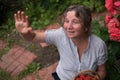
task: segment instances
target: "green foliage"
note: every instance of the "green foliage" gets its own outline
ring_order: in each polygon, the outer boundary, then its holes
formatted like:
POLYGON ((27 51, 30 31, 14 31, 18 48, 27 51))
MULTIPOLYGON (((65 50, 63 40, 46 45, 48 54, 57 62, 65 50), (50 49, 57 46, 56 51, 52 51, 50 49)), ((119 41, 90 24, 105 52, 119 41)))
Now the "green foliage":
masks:
MULTIPOLYGON (((42 29, 46 27, 48 25, 52 23, 54 23, 60 21, 59 17, 68 6, 74 4, 83 4, 87 6, 91 9, 92 13, 94 11, 99 12, 104 11, 104 1, 99 0, 95 1, 97 0, 82 0, 84 1, 80 0, 22 0, 24 1, 16 0, 18 1, 14 0, 9 0, 11 1, 5 0, 1 0, 0 3, 1 4, 0 7, 1 7, 0 10, 2 13, 0 13, 1 20, 3 19, 5 20, 3 21, 8 23, 9 20, 6 19, 8 19, 7 16, 9 16, 10 20, 13 20, 13 16, 14 12, 16 12, 18 10, 24 10, 27 16, 28 15, 30 19, 30 24, 33 28, 42 29)), ((4 27, 6 26, 1 26, 0 28, 4 29, 5 28, 9 29, 9 27, 8 26, 4 27)), ((2 22, 1 24, 3 24, 3 22, 1 21, 0 22, 2 22)), ((13 26, 12 28, 14 28, 13 26)))
POLYGON ((0 80, 12 80, 14 79, 10 76, 11 75, 5 72, 5 71, 0 69, 0 80))
POLYGON ((4 39, 8 44, 8 45, 12 43, 12 44, 16 42, 12 41, 14 40, 13 37, 13 35, 14 37, 17 33, 15 29, 14 22, 15 21, 11 20, 11 18, 8 18, 7 22, 5 23, 1 26, 0 27, 0 39, 4 39), (12 37, 11 38, 11 36, 12 36, 12 37))
POLYGON ((105 26, 101 26, 97 20, 94 20, 92 23, 92 32, 96 34, 96 35, 100 37, 106 42, 110 41, 109 40, 109 35, 107 31, 108 31, 106 27, 105 26))
POLYGON ((64 6, 58 7, 63 3, 58 0, 52 0, 48 1, 46 0, 46 2, 41 0, 41 1, 38 2, 40 3, 37 3, 33 1, 29 2, 29 0, 27 0, 23 3, 27 5, 24 5, 26 14, 30 17, 30 21, 31 25, 33 28, 42 29, 48 25, 54 22, 56 22, 56 21, 58 17, 61 13, 61 9, 63 11, 64 6))
POLYGON ((105 3, 104 0, 85 0, 81 3, 87 6, 91 9, 92 12, 99 12, 97 13, 102 12, 105 10, 104 3, 105 3))
POLYGON ((104 11, 104 1, 98 0, 96 4, 96 0, 83 0, 85 1, 77 0, 71 0, 67 1, 63 0, 34 0, 36 1, 29 0, 25 0, 24 2, 23 0, 23 4, 24 6, 25 12, 30 18, 30 22, 32 27, 36 29, 36 28, 38 29, 42 29, 46 27, 48 25, 52 23, 58 22, 59 18, 59 17, 68 6, 74 4, 83 4, 87 6, 91 9, 92 13, 94 11, 99 12, 104 11))
POLYGON ((38 63, 33 63, 29 64, 25 70, 18 76, 19 79, 22 78, 31 73, 37 73, 37 72, 40 68, 40 64, 38 63))
POLYGON ((5 47, 1 52, 0 50, 0 57, 1 57, 9 51, 11 49, 9 47, 5 47))

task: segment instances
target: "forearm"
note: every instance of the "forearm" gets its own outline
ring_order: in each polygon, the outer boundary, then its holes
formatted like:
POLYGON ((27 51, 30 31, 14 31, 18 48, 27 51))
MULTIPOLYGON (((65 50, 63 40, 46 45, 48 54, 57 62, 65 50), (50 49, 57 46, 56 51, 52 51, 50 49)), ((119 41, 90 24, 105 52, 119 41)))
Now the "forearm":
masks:
POLYGON ((23 38, 24 39, 28 41, 37 42, 45 42, 45 36, 46 38, 45 33, 45 31, 39 30, 33 30, 31 31, 30 31, 26 34, 21 34, 21 35, 23 38))
POLYGON ((29 41, 35 40, 34 39, 36 35, 34 31, 29 31, 28 33, 24 34, 20 33, 20 34, 24 40, 29 41))
POLYGON ((101 80, 105 80, 106 75, 106 71, 97 71, 98 74, 101 80))
POLYGON ((103 65, 99 65, 97 69, 97 72, 101 79, 101 80, 105 80, 106 74, 106 64, 101 64, 103 65))

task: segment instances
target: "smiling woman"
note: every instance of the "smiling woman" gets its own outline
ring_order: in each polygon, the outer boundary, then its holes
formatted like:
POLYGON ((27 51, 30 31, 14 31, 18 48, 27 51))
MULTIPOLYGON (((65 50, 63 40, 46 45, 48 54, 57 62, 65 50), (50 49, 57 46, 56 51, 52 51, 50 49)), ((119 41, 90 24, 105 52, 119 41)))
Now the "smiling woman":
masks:
POLYGON ((25 40, 41 43, 41 42, 45 43, 44 42, 50 45, 51 44, 55 45, 57 48, 60 56, 60 60, 59 61, 55 72, 53 72, 53 76, 55 80, 71 80, 75 75, 77 73, 80 71, 85 70, 90 70, 95 71, 99 75, 101 79, 104 79, 106 75, 106 66, 105 66, 107 59, 107 50, 106 45, 102 39, 91 33, 91 22, 92 20, 91 15, 91 11, 86 6, 80 5, 73 5, 69 7, 68 7, 63 14, 63 27, 57 28, 59 29, 54 29, 43 31, 42 32, 38 30, 33 30, 32 27, 30 27, 28 18, 23 11, 19 11, 14 15, 15 19, 15 23, 16 29, 21 35, 25 40))
POLYGON ((87 8, 79 9, 79 6, 78 8, 74 6, 70 6, 64 13, 64 27, 66 30, 68 26, 68 30, 69 29, 75 26, 75 28, 80 28, 81 25, 81 29, 82 28, 84 29, 79 32, 84 31, 85 34, 90 35, 91 33, 91 21, 92 21, 91 17, 91 13, 89 9, 87 8), (83 26, 85 27, 82 27, 83 26))

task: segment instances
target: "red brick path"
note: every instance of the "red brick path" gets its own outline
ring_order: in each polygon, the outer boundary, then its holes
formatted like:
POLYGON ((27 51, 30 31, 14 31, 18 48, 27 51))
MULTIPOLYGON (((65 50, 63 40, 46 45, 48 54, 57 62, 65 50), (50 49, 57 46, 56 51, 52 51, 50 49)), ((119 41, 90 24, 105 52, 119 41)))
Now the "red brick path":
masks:
MULTIPOLYGON (((16 45, 12 48, 5 54, 0 58, 0 68, 11 74, 11 76, 15 76, 14 77, 20 74, 27 66, 28 65, 36 58, 38 57, 32 53, 29 51, 28 51, 21 47, 17 45, 16 45)), ((53 79, 51 74, 54 72, 55 72, 57 64, 59 63, 57 62, 55 63, 54 64, 40 70, 35 74, 30 74, 28 75, 24 78, 21 80, 55 80, 53 79)), ((0 51, 2 50, 7 46, 5 42, 1 40, 0 41, 0 51)))
POLYGON ((15 46, 11 49, 7 52, 9 53, 7 53, 0 58, 0 68, 8 72, 13 76, 16 76, 20 74, 27 66, 29 64, 34 60, 37 56, 30 52, 21 47, 16 45, 17 46, 15 46))

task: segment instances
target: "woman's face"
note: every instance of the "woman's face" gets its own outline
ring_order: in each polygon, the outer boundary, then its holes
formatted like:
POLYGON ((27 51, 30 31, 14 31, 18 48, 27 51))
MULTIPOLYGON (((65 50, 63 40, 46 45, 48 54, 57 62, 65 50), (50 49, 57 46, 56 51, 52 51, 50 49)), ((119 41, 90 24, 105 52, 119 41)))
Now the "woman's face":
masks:
POLYGON ((83 26, 81 25, 83 25, 79 18, 76 17, 75 14, 77 12, 73 11, 68 11, 66 14, 64 22, 64 28, 66 32, 68 37, 72 39, 79 38, 85 35, 85 30, 83 26))

